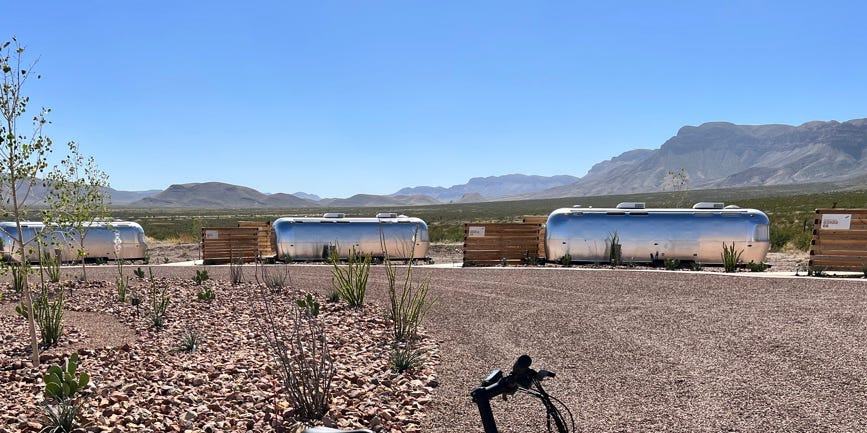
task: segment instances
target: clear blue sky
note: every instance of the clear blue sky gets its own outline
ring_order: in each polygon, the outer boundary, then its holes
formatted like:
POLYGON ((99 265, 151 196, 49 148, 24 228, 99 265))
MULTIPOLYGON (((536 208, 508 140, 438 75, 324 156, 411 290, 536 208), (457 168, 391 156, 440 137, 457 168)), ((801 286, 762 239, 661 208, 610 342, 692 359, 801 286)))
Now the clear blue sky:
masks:
POLYGON ((725 120, 740 124, 799 124, 813 120, 844 120, 867 117, 867 3, 860 1, 630 1, 608 2, 554 1, 235 1, 116 1, 4 2, 0 40, 17 36, 31 57, 39 56, 38 72, 44 77, 26 89, 35 104, 53 108, 49 132, 57 152, 65 151, 65 141, 74 140, 109 174, 112 187, 124 190, 163 189, 174 183, 219 181, 252 187, 266 193, 303 191, 326 197, 347 197, 357 193, 390 194, 405 186, 454 186, 474 177, 515 173, 583 176, 592 165, 634 148, 657 148, 682 126, 725 120))

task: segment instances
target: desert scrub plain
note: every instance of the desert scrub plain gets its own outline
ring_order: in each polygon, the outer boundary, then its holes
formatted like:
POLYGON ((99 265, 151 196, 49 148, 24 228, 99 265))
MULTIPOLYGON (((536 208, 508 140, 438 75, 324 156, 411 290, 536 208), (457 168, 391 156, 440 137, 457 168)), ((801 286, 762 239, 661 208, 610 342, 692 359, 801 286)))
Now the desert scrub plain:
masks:
POLYGON ((307 216, 320 216, 325 212, 340 212, 350 216, 371 216, 380 211, 396 212, 423 219, 428 225, 431 243, 463 242, 464 223, 481 222, 506 222, 519 221, 526 215, 549 215, 554 209, 576 205, 599 207, 612 207, 621 202, 645 202, 649 208, 689 207, 698 202, 723 202, 764 211, 770 218, 772 251, 808 250, 816 208, 867 208, 867 190, 811 191, 810 185, 791 186, 771 186, 759 188, 745 188, 633 194, 629 195, 467 203, 456 203, 398 208, 306 208, 284 209, 147 209, 117 208, 112 210, 113 217, 135 221, 141 224, 149 237, 159 241, 194 242, 200 239, 202 227, 235 227, 239 221, 272 221, 277 218, 290 215, 307 216))
MULTIPOLYGON (((425 363, 413 372, 395 373, 388 367, 387 338, 376 339, 384 330, 382 310, 388 301, 384 268, 373 266, 368 287, 369 306, 359 313, 322 301, 337 369, 332 407, 324 422, 342 427, 363 426, 379 431, 483 431, 469 393, 492 368, 508 370, 519 354, 531 354, 535 367, 557 372, 545 389, 571 407, 578 431, 775 432, 867 432, 867 288, 865 279, 794 277, 779 278, 745 272, 732 274, 595 268, 418 268, 430 272, 434 304, 423 324, 425 363)), ((46 351, 44 369, 60 355, 76 349, 82 355, 81 369, 94 375, 93 397, 88 401, 93 431, 269 431, 272 420, 292 417, 292 409, 280 391, 271 357, 252 318, 250 286, 232 287, 227 266, 207 266, 216 298, 211 304, 195 301, 194 267, 154 266, 155 275, 169 286, 173 299, 163 331, 152 331, 130 305, 116 302, 112 268, 103 265, 88 273, 94 282, 75 286, 69 296, 67 334, 60 347, 46 351), (183 333, 196 329, 203 338, 200 351, 189 354, 177 351, 183 333)), ((37 430, 40 419, 41 373, 28 367, 24 321, 11 311, 17 300, 4 288, 0 377, 4 389, 0 432, 37 430)), ((545 416, 540 403, 518 394, 507 401, 492 401, 501 432, 544 431, 545 416)), ((308 291, 323 299, 330 289, 330 267, 322 265, 291 265, 292 293, 287 302, 308 291)))

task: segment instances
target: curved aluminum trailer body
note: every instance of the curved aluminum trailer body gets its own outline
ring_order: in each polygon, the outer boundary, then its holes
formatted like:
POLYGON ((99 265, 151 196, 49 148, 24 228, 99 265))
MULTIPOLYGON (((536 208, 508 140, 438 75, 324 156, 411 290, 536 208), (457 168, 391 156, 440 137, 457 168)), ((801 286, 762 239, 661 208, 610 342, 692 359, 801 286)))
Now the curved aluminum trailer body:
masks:
POLYGON ((336 248, 340 258, 347 258, 354 247, 358 253, 381 257, 387 252, 390 258, 399 259, 421 259, 426 257, 430 242, 426 223, 418 218, 393 215, 371 218, 347 218, 340 214, 326 214, 326 217, 317 218, 309 217, 286 217, 275 220, 273 224, 272 238, 278 259, 289 260, 327 260, 330 249, 336 248))
POLYGON ((559 260, 568 254, 574 262, 608 262, 611 239, 616 232, 621 248, 621 258, 623 262, 649 262, 668 258, 710 264, 722 264, 723 244, 730 246, 734 243, 735 251, 742 251, 741 262, 763 262, 770 247, 769 234, 769 217, 757 209, 720 208, 710 209, 579 208, 560 208, 551 213, 547 221, 546 248, 548 260, 559 260))
MULTIPOLYGON (((124 221, 115 221, 113 222, 100 222, 88 225, 84 246, 87 259, 115 259, 118 251, 118 257, 128 260, 144 259, 147 254, 147 246, 143 229, 138 223, 124 221), (119 251, 115 250, 115 244, 119 243, 119 251)), ((55 255, 59 249, 61 261, 78 261, 79 239, 75 229, 53 226, 46 227, 42 222, 21 222, 28 262, 39 262, 39 256, 35 240, 38 234, 42 240, 44 253, 55 255)), ((0 249, 4 260, 20 261, 13 239, 17 238, 18 231, 14 222, 0 222, 0 249)))

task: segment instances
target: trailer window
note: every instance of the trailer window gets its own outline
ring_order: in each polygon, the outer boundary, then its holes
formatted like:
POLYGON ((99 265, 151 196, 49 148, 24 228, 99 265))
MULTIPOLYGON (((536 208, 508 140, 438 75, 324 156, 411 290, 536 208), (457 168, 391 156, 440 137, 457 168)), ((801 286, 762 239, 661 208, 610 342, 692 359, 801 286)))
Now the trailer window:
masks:
POLYGON ((769 225, 765 224, 758 224, 755 228, 753 239, 753 241, 760 242, 765 242, 769 241, 769 225))

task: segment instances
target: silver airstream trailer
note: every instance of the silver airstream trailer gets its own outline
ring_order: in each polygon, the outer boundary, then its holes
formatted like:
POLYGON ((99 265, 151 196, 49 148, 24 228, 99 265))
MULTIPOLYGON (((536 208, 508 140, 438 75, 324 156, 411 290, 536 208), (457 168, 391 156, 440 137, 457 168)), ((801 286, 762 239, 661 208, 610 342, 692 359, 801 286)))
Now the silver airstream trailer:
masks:
MULTIPOLYGON (((114 221, 112 222, 97 222, 87 225, 84 247, 87 259, 114 259, 118 257, 127 260, 136 260, 146 258, 147 246, 143 229, 138 223, 126 221, 114 221)), ((55 255, 59 252, 61 260, 65 262, 78 260, 79 238, 74 229, 58 226, 47 226, 41 222, 21 222, 27 258, 29 262, 39 262, 39 254, 35 240, 38 236, 41 240, 43 254, 55 255)), ((0 249, 4 260, 20 261, 14 239, 17 239, 18 230, 14 222, 0 222, 0 249)))
POLYGON ((387 253, 391 259, 421 259, 426 257, 430 241, 426 224, 422 219, 391 213, 381 213, 373 217, 347 217, 341 213, 327 213, 322 217, 282 217, 273 222, 272 238, 278 260, 320 260, 327 259, 331 250, 335 249, 340 258, 347 258, 354 247, 359 254, 370 254, 374 257, 382 257, 387 253))
POLYGON ((723 244, 730 247, 733 243, 736 251, 742 251, 741 261, 760 263, 764 260, 770 248, 768 215, 758 210, 726 206, 721 203, 698 203, 690 209, 674 208, 646 209, 643 203, 620 203, 616 208, 588 208, 578 207, 557 209, 549 215, 547 222, 546 246, 548 259, 553 261, 568 257, 575 262, 608 262, 611 242, 615 235, 618 240, 622 260, 626 262, 651 262, 656 260, 673 259, 711 264, 722 264, 723 244))

